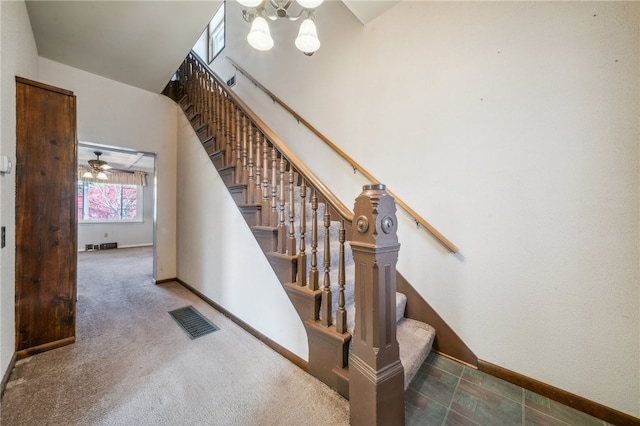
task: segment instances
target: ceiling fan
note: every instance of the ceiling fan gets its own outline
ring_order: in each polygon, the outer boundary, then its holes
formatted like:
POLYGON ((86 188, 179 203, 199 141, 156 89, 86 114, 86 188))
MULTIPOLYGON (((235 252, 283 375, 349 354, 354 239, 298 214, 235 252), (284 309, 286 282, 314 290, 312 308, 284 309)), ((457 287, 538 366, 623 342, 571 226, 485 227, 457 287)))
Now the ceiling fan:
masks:
POLYGON ((100 159, 101 154, 102 156, 102 151, 93 151, 97 158, 94 161, 93 159, 88 161, 89 167, 85 172, 82 177, 85 178, 96 178, 102 180, 108 180, 107 174, 112 167, 108 165, 106 161, 100 159))

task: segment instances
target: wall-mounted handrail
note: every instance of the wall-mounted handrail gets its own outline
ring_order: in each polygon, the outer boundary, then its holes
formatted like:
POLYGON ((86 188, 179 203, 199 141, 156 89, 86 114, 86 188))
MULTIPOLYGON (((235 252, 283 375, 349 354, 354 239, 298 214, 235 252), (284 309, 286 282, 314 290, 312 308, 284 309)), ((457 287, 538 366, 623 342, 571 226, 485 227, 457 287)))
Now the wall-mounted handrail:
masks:
MULTIPOLYGON (((368 179, 373 185, 382 183, 378 180, 359 164, 338 147, 306 120, 252 76, 231 58, 227 56, 227 60, 231 63, 233 67, 251 81, 257 87, 270 97, 273 101, 277 103, 292 115, 296 120, 304 125, 313 133, 352 166, 356 170, 368 179)), ((387 188, 387 193, 393 196, 397 204, 419 224, 429 232, 442 244, 453 253, 457 253, 459 249, 423 218, 396 195, 387 188)))
MULTIPOLYGON (((278 150, 285 159, 290 162, 302 177, 317 191, 320 196, 330 204, 337 214, 349 224, 353 223, 353 212, 341 202, 339 198, 328 189, 325 184, 316 177, 308 168, 284 143, 262 119, 231 90, 225 90, 226 94, 242 109, 247 117, 262 131, 264 135, 278 150)), ((207 71, 222 88, 226 87, 226 83, 192 50, 189 55, 204 69, 207 71)))

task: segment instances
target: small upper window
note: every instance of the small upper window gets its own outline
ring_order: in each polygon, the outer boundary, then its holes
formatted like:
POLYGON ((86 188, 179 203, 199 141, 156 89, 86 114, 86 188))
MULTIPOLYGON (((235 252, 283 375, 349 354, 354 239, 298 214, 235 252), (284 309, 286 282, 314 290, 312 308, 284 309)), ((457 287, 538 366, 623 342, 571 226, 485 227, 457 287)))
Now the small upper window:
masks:
POLYGON ((208 37, 208 61, 210 64, 223 49, 225 45, 225 3, 223 3, 218 10, 210 22, 207 29, 208 37))

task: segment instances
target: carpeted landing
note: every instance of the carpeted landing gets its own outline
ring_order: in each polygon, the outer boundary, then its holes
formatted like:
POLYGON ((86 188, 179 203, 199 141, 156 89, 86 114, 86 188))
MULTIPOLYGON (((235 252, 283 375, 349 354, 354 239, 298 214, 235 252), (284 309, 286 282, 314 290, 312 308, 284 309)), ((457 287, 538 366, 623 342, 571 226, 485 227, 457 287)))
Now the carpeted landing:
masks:
POLYGON ((77 340, 75 344, 40 354, 18 362, 11 376, 1 404, 1 425, 69 425, 74 424, 153 425, 348 425, 348 401, 273 351, 177 283, 153 285, 151 247, 79 253, 77 321, 77 340), (191 305, 221 329, 192 341, 167 312, 191 305))

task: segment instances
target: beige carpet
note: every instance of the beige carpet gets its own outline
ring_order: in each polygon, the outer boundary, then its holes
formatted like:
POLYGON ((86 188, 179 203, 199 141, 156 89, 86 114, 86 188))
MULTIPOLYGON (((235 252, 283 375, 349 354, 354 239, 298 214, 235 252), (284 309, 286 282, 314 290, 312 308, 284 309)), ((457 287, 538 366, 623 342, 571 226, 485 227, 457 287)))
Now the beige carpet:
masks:
POLYGON ((348 403, 342 397, 283 358, 177 283, 153 285, 151 275, 152 263, 150 247, 79 253, 78 277, 77 340, 75 344, 37 355, 17 363, 2 399, 1 425, 69 425, 73 424, 146 425, 335 425, 348 424, 348 403), (221 329, 191 341, 167 312, 191 304, 221 329))

